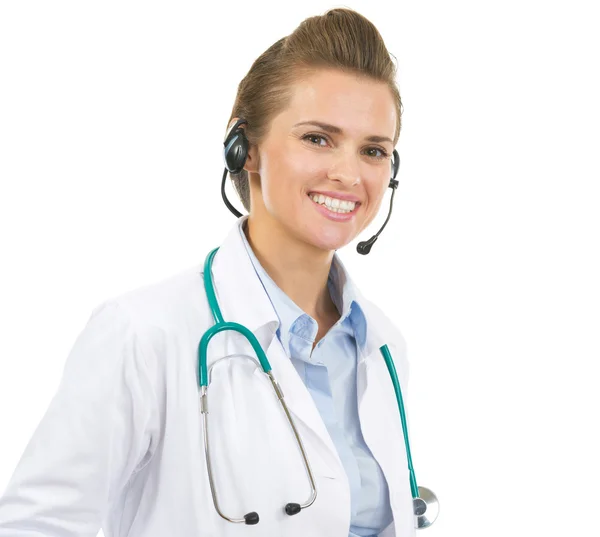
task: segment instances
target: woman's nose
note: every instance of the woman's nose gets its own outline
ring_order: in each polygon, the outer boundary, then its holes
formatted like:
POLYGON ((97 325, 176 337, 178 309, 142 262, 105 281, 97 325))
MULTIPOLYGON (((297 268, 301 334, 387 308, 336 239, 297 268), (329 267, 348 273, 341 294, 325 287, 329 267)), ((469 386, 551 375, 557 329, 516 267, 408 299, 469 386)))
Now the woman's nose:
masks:
POLYGON ((334 158, 329 170, 328 176, 330 180, 342 182, 348 187, 359 183, 361 179, 360 172, 360 163, 357 155, 348 151, 340 151, 334 158))

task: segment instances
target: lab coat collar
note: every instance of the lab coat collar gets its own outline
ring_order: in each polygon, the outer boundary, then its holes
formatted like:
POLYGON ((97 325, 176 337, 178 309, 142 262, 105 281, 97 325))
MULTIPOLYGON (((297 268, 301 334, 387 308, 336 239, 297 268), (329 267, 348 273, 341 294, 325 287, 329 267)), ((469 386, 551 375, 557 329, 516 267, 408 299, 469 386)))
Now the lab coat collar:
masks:
POLYGON ((359 355, 359 363, 365 360, 369 357, 383 345, 392 342, 399 334, 396 328, 384 314, 370 301, 363 295, 350 276, 340 257, 336 254, 337 267, 336 276, 345 291, 345 300, 349 300, 350 296, 354 302, 362 311, 366 324, 366 337, 362 345, 358 345, 359 355))
MULTIPOLYGON (((242 220, 249 216, 245 215, 238 219, 229 232, 214 258, 212 271, 216 294, 223 317, 226 322, 235 322, 246 326, 257 338, 263 349, 268 348, 279 325, 279 319, 256 273, 244 246, 239 229, 242 220)), ((237 343, 243 343, 241 335, 236 339, 237 343)), ((248 349, 250 356, 254 354, 248 345, 248 349)), ((238 334, 227 332, 225 334, 238 336, 238 334)))
MULTIPOLYGON (((218 300, 225 321, 242 324, 254 333, 264 350, 268 348, 279 327, 279 319, 257 275, 245 248, 240 232, 240 227, 249 215, 243 215, 233 225, 214 258, 212 271, 218 300)), ((359 347, 359 362, 366 359, 383 345, 392 341, 399 336, 397 329, 382 312, 366 299, 354 283, 340 258, 336 253, 337 268, 337 277, 352 290, 352 295, 363 311, 368 329, 363 348, 359 347)), ((241 336, 236 340, 239 344, 241 336)))

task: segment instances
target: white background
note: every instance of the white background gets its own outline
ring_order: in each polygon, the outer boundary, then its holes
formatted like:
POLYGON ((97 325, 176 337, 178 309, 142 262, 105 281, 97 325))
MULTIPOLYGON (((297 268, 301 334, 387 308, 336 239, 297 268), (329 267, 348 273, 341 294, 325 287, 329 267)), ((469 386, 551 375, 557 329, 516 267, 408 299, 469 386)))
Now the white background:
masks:
MULTIPOLYGON (((355 243, 372 235, 385 219, 388 197, 370 230, 339 253, 361 288, 398 324, 407 342, 412 375, 406 400, 417 481, 438 493, 441 515, 428 536, 597 535, 600 474, 598 453, 600 282, 600 212, 598 28, 589 2, 477 1, 389 2, 366 0, 347 3, 374 22, 399 64, 399 81, 404 105, 399 186, 390 223, 367 258, 356 254, 355 243)), ((284 5, 255 0, 246 2, 1 2, 0 7, 0 428, 0 490, 4 488, 58 386, 66 356, 96 304, 126 291, 159 280, 203 261, 208 250, 218 245, 235 221, 220 199, 223 136, 239 82, 259 54, 306 18, 340 5, 311 0, 284 5)), ((230 188, 230 200, 242 207, 230 188)))

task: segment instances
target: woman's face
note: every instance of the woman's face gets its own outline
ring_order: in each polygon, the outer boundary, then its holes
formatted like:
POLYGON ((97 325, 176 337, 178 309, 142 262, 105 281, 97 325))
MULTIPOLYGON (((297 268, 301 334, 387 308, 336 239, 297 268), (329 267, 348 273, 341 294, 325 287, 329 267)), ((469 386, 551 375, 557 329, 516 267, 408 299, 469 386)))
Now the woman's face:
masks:
POLYGON ((289 236, 323 250, 335 250, 349 243, 369 225, 378 212, 391 176, 391 159, 396 122, 396 110, 392 94, 386 84, 333 70, 321 70, 296 83, 289 107, 273 119, 267 134, 257 148, 252 148, 256 175, 251 183, 251 216, 267 220, 271 230, 274 224, 289 236), (357 202, 355 206, 344 204, 336 208, 352 212, 337 212, 329 210, 328 203, 333 200, 334 208, 339 202, 335 199, 344 199, 357 202), (314 202, 313 196, 318 196, 321 204, 314 202))

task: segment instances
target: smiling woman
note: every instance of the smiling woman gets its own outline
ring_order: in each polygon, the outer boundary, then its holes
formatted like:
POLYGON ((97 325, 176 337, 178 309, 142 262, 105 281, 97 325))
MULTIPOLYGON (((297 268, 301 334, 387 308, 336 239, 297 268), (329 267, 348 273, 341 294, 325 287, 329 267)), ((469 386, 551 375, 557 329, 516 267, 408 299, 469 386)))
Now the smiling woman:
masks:
MULTIPOLYGON (((401 103, 394 64, 375 25, 350 9, 333 9, 324 15, 305 19, 293 33, 275 43, 256 60, 240 83, 225 137, 225 158, 232 182, 249 215, 238 220, 248 254, 279 318, 279 339, 310 393, 336 449, 349 484, 349 536, 379 535, 395 518, 397 534, 408 535, 413 531, 412 519, 393 513, 389 490, 397 476, 387 473, 380 458, 373 456, 378 447, 363 440, 358 411, 357 370, 362 322, 369 324, 363 310, 364 300, 357 298, 335 252, 356 238, 375 219, 398 162, 391 163, 401 126, 401 103)), ((224 201, 236 216, 242 216, 227 201, 222 183, 224 201)), ((367 332, 376 330, 370 323, 367 332)))
POLYGON ((361 294, 336 252, 371 224, 398 169, 395 149, 401 126, 401 104, 393 62, 374 24, 350 9, 334 9, 321 16, 311 17, 263 53, 240 83, 224 144, 226 167, 249 215, 239 215, 224 242, 190 270, 114 297, 96 307, 68 357, 59 389, 26 449, 0 503, 0 537, 27 537, 33 535, 94 536, 102 526, 106 535, 135 537, 251 535, 245 525, 260 524, 259 536, 410 537, 424 518, 412 467, 401 395, 409 378, 404 336, 379 308, 361 294))

